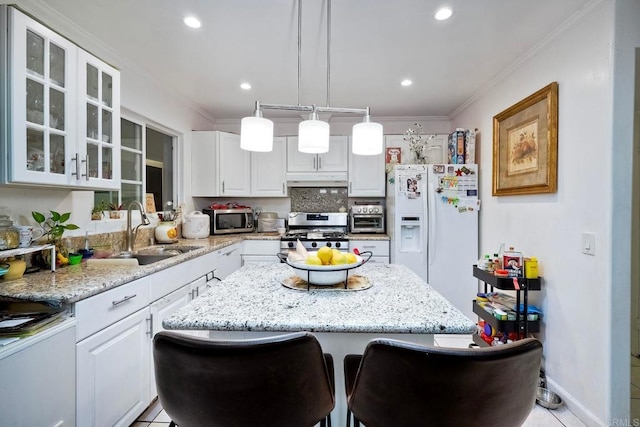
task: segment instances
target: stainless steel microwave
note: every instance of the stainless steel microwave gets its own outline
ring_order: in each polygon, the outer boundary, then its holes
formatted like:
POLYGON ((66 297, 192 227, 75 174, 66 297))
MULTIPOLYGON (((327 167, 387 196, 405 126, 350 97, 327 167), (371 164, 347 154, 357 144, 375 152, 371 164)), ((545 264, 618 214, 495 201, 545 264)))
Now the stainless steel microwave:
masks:
POLYGON ((253 212, 251 208, 219 209, 214 209, 206 208, 201 211, 210 216, 210 234, 212 235, 238 233, 253 232, 254 228, 253 212))

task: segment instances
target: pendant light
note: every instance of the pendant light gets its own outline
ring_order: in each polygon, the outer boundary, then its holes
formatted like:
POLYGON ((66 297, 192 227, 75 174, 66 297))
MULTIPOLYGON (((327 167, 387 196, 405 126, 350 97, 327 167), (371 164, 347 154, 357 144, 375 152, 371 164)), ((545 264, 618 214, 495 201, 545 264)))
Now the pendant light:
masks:
POLYGON ((256 101, 256 106, 254 116, 245 117, 241 121, 241 130, 240 145, 242 149, 250 151, 263 152, 268 152, 272 151, 273 143, 273 131, 274 125, 272 121, 262 117, 259 101, 256 101))
POLYGON ((252 151, 271 151, 273 143, 273 122, 262 117, 262 109, 268 109, 287 110, 309 112, 309 119, 300 122, 298 129, 298 151, 306 153, 325 153, 329 151, 330 127, 328 123, 318 119, 318 113, 325 112, 336 113, 363 114, 363 122, 354 125, 352 136, 353 153, 359 155, 373 155, 383 153, 383 129, 382 124, 371 122, 369 108, 350 108, 330 107, 330 54, 331 32, 331 0, 327 0, 327 84, 326 107, 300 105, 301 68, 301 34, 302 0, 298 0, 298 105, 256 103, 255 111, 253 116, 243 118, 241 122, 241 148, 252 151))
POLYGON ((364 117, 363 122, 353 126, 352 133, 352 150, 353 154, 362 155, 376 155, 382 153, 384 143, 383 140, 383 128, 381 124, 372 122, 370 120, 369 110, 367 107, 367 113, 364 117))

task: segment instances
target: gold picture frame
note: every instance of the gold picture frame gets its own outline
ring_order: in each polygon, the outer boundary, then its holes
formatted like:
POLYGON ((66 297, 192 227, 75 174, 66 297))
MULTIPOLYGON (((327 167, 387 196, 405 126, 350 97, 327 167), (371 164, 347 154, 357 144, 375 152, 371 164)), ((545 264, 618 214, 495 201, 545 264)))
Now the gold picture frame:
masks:
POLYGON ((492 196, 550 193, 557 192, 557 140, 558 118, 558 83, 554 82, 493 117, 493 181, 492 196))

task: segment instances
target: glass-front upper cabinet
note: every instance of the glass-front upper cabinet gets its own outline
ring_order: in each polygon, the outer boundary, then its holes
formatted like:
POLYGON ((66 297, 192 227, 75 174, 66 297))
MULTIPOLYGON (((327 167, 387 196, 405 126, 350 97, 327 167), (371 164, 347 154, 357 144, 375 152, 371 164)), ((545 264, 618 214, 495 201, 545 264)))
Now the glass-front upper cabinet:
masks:
POLYGON ((9 173, 8 180, 14 182, 53 185, 69 185, 69 168, 71 157, 75 153, 76 135, 75 109, 77 101, 76 92, 76 59, 77 47, 64 38, 12 8, 8 8, 8 20, 10 28, 10 36, 9 63, 11 74, 9 89, 10 109, 10 128, 8 144, 9 162, 7 168, 9 173))
POLYGON ((0 6, 0 12, 7 17, 9 40, 2 40, 8 44, 8 76, 9 124, 8 140, 4 142, 8 155, 7 174, 2 178, 11 183, 37 184, 94 189, 120 189, 120 72, 96 58, 58 34, 12 7, 0 6))
POLYGON ((84 51, 79 51, 78 58, 78 76, 80 100, 79 107, 79 151, 80 163, 86 165, 85 185, 94 187, 120 189, 120 78, 119 71, 84 51))

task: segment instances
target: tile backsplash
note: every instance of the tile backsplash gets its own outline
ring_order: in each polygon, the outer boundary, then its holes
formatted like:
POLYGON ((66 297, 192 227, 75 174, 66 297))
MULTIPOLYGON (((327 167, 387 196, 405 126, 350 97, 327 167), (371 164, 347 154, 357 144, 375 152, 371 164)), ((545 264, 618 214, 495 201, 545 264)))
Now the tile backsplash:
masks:
POLYGON ((290 188, 291 212, 338 212, 341 208, 348 209, 348 193, 346 187, 328 187, 324 188, 312 187, 297 187, 290 188))

